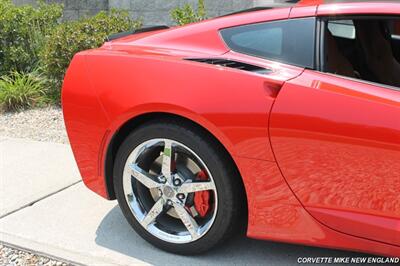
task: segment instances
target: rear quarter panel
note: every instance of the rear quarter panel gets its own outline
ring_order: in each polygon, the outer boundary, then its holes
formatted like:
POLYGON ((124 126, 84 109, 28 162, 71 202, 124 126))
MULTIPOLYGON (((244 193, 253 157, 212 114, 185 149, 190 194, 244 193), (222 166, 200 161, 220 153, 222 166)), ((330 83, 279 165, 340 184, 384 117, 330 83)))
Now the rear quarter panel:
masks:
POLYGON ((109 128, 112 134, 124 123, 128 120, 139 115, 152 112, 161 112, 177 114, 190 119, 204 127, 217 137, 233 156, 239 156, 274 161, 268 138, 268 115, 275 97, 268 94, 268 89, 263 76, 242 71, 218 67, 182 60, 177 58, 157 56, 144 56, 115 52, 105 55, 100 51, 93 51, 87 56, 87 60, 92 81, 107 114, 110 120, 109 128))
POLYGON ((125 51, 115 51, 104 48, 80 53, 76 55, 67 73, 63 89, 63 106, 66 124, 72 148, 84 182, 92 190, 108 199, 105 185, 104 164, 107 148, 114 134, 129 120, 143 114, 158 112, 174 114, 187 118, 204 127, 217 138, 234 158, 250 158, 274 162, 268 135, 268 117, 276 95, 276 90, 289 76, 301 73, 302 69, 291 69, 286 72, 277 71, 275 75, 265 76, 239 70, 219 67, 183 60, 173 57, 146 52, 142 55, 125 51))

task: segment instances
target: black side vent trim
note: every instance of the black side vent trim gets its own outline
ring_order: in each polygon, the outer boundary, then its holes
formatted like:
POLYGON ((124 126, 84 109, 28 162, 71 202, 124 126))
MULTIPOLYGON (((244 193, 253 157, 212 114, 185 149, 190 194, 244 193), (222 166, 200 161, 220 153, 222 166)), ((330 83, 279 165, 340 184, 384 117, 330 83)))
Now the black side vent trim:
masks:
POLYGON ((233 68, 245 71, 254 72, 260 74, 268 74, 272 72, 272 70, 253 65, 237 61, 227 59, 211 58, 188 58, 184 60, 186 60, 209 64, 214 65, 220 65, 218 66, 233 68))

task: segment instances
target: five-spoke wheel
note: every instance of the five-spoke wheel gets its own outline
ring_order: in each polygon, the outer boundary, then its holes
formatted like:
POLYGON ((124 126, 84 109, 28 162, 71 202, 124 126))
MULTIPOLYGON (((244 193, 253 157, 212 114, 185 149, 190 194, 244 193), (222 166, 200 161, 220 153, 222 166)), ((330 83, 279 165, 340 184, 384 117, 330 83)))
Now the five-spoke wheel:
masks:
POLYGON ((200 158, 191 150, 181 143, 168 139, 152 139, 141 144, 134 149, 126 162, 123 179, 124 191, 125 196, 134 216, 147 231, 159 238, 174 243, 185 243, 197 240, 208 231, 214 221, 217 208, 217 191, 212 176, 200 158), (201 206, 196 206, 196 193, 206 192, 208 202, 203 202, 208 208, 208 212, 203 215, 199 213, 201 206), (167 219, 163 219, 164 214, 176 219, 175 224, 170 220, 167 226, 167 219), (198 176, 203 173, 207 173, 207 179, 198 180, 198 176), (147 189, 151 197, 146 198, 143 189, 147 189), (180 228, 180 224, 184 224, 184 228, 180 228), (149 160, 154 162, 146 164, 149 160), (159 155, 155 158, 154 154, 159 155))
POLYGON ((119 204, 125 216, 136 231, 144 238, 153 244, 168 251, 184 254, 192 254, 206 251, 225 239, 234 231, 239 221, 239 215, 243 205, 244 196, 238 173, 232 162, 219 148, 217 143, 199 131, 168 121, 161 123, 149 123, 132 132, 122 144, 116 156, 114 170, 114 187, 119 204))

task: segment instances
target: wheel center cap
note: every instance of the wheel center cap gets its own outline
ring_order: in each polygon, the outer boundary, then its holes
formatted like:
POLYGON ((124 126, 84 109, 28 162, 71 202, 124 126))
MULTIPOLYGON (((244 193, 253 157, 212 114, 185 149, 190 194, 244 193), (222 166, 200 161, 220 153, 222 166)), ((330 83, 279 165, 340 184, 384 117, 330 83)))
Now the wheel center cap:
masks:
POLYGON ((175 193, 174 189, 172 187, 168 186, 164 186, 163 190, 163 194, 168 198, 170 198, 174 197, 175 193))

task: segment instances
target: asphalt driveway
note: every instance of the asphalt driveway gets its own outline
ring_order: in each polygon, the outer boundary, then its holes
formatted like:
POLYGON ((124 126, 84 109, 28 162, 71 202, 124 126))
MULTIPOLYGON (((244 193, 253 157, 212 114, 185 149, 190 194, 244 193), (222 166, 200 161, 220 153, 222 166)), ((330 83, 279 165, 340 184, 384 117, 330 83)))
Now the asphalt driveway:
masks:
POLYGON ((139 265, 143 264, 160 265, 297 265, 297 257, 354 257, 366 255, 355 253, 254 240, 241 237, 233 239, 217 250, 200 256, 186 257, 166 253, 155 248, 140 238, 127 223, 115 201, 106 201, 87 189, 81 181, 68 145, 50 143, 0 137, 0 241, 86 265, 139 265))

